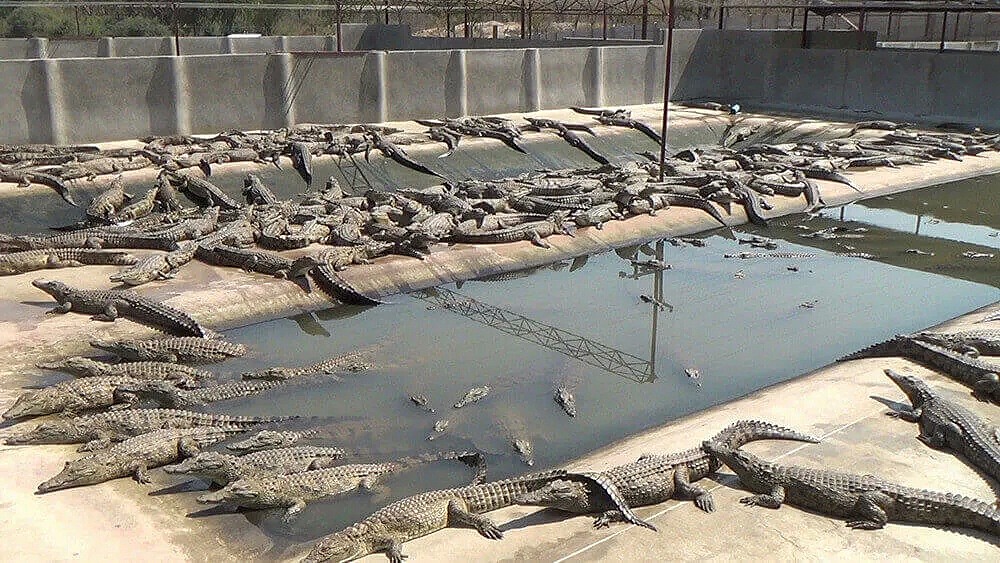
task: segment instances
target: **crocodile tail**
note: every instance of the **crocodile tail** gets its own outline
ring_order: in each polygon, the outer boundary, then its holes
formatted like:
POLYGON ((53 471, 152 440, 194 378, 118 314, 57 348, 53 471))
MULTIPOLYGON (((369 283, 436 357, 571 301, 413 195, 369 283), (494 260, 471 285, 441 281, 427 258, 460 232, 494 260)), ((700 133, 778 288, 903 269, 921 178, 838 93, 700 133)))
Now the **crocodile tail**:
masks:
POLYGON ((736 449, 752 441, 771 439, 781 439, 812 443, 819 443, 819 439, 783 426, 761 421, 751 420, 741 420, 732 424, 721 431, 712 438, 713 442, 724 444, 727 448, 736 449))
POLYGON ((640 518, 634 514, 613 482, 601 473, 582 472, 580 473, 572 473, 567 476, 571 478, 587 480, 592 486, 596 486, 604 491, 612 502, 623 516, 624 520, 632 524, 650 529, 650 530, 657 531, 656 527, 640 518))
POLYGON ((905 487, 893 487, 895 511, 894 520, 923 524, 946 525, 974 529, 995 536, 1000 536, 1000 510, 994 505, 962 495, 951 493, 943 493, 905 487))
POLYGON ((900 350, 901 336, 895 336, 892 338, 870 346, 848 355, 838 358, 837 361, 840 362, 873 357, 887 357, 900 355, 900 350))

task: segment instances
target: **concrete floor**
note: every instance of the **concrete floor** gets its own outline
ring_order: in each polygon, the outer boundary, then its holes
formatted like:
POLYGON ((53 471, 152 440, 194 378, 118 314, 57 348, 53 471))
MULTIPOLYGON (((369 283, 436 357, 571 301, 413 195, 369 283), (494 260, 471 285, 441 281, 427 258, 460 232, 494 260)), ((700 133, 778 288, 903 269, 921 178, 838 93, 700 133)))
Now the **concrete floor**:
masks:
MULTIPOLYGON (((787 507, 775 512, 745 508, 734 502, 744 493, 733 489, 733 479, 724 479, 717 492, 717 514, 704 515, 691 506, 672 503, 638 510, 661 528, 660 534, 618 525, 609 531, 593 531, 589 518, 563 518, 522 508, 507 509, 493 516, 509 530, 504 542, 490 542, 467 530, 446 530, 406 545, 411 561, 600 559, 604 560, 727 559, 884 559, 889 557, 995 559, 996 548, 980 539, 934 529, 893 525, 881 532, 854 532, 835 521, 787 507)), ((149 489, 124 480, 39 497, 32 494, 37 483, 56 473, 73 450, 65 447, 28 447, 1 450, 0 526, 7 532, 0 546, 0 560, 52 561, 145 559, 159 561, 204 561, 281 558, 267 553, 270 543, 240 515, 201 520, 185 519, 194 503, 180 495, 146 496, 149 489)), ((931 451, 915 440, 916 426, 882 417, 883 408, 869 394, 900 401, 903 397, 881 373, 882 367, 914 366, 900 359, 838 365, 623 441, 578 461, 573 467, 603 468, 630 461, 642 453, 690 448, 737 418, 753 416, 827 437, 823 445, 803 447, 777 443, 753 444, 752 450, 772 457, 790 453, 783 461, 875 472, 902 483, 989 498, 989 488, 950 455, 931 451)), ((609 225, 603 230, 581 229, 575 238, 551 237, 552 251, 525 244, 442 247, 424 262, 396 257, 346 271, 344 276, 361 289, 384 295, 546 263, 657 237, 688 234, 714 227, 714 222, 700 211, 678 208, 609 225)), ((39 360, 86 350, 89 337, 148 335, 153 331, 127 321, 96 323, 81 315, 42 316, 52 302, 26 282, 39 276, 62 279, 83 287, 109 287, 106 277, 114 268, 93 266, 81 269, 45 271, 0 279, 0 401, 7 402, 38 377, 28 367, 39 360)), ((141 288, 142 292, 188 311, 216 329, 329 305, 322 295, 307 295, 289 282, 193 263, 174 280, 141 288)), ((851 176, 870 197, 1000 171, 1000 155, 992 154, 959 162, 944 161, 899 169, 852 172, 851 176)), ((819 182, 825 200, 832 206, 860 197, 844 185, 819 182)), ((996 408, 971 402, 962 388, 934 375, 930 379, 973 408, 996 419, 996 408)), ((775 216, 802 211, 805 200, 775 199, 775 216)), ((689 110, 693 124, 725 120, 716 113, 689 110)), ((742 210, 733 210, 732 224, 746 222, 742 210)), ((830 123, 811 120, 802 127, 828 128, 830 123)), ((637 116, 653 121, 650 108, 638 108, 637 116)), ((557 112, 542 112, 570 120, 557 112)))

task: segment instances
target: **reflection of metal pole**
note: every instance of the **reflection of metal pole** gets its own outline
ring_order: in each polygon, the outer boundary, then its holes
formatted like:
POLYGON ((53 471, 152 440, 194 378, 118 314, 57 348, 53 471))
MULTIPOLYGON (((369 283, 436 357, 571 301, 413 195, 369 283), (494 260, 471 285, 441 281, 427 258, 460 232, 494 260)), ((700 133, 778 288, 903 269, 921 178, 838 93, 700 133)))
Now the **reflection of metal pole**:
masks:
POLYGON ((608 22, 607 3, 605 0, 602 4, 602 37, 605 42, 608 38, 608 22))
POLYGON ((526 14, 525 1, 521 0, 520 5, 520 35, 521 39, 526 39, 526 14))
POLYGON ((944 11, 942 15, 942 21, 941 36, 939 50, 941 51, 945 51, 945 37, 948 18, 948 11, 944 11))
MULTIPOLYGON (((658 330, 658 323, 659 303, 663 303, 663 270, 658 268, 654 276, 654 281, 653 294, 656 301, 653 305, 652 312, 651 342, 650 345, 650 368, 649 383, 655 379, 656 369, 656 350, 658 330)), ((664 242, 661 240, 656 243, 655 251, 656 253, 656 259, 662 262, 664 255, 664 242)))
POLYGON ((661 129, 661 137, 659 161, 659 169, 658 180, 662 183, 664 176, 664 169, 665 163, 668 132, 669 106, 669 92, 671 76, 672 50, 672 44, 674 25, 674 0, 669 0, 668 11, 667 34, 666 38, 663 101, 661 129))
POLYGON ((913 234, 918 235, 920 234, 920 229, 922 217, 922 215, 917 215, 916 222, 915 230, 913 234))
POLYGON ((175 55, 180 57, 181 53, 179 37, 179 22, 178 5, 173 2, 172 7, 173 24, 175 44, 175 55))
POLYGON ((641 30, 641 39, 646 40, 648 36, 648 17, 649 13, 648 8, 648 0, 643 0, 642 11, 641 30))
POLYGON ((846 206, 841 206, 840 211, 840 220, 842 223, 845 219, 845 210, 846 206))

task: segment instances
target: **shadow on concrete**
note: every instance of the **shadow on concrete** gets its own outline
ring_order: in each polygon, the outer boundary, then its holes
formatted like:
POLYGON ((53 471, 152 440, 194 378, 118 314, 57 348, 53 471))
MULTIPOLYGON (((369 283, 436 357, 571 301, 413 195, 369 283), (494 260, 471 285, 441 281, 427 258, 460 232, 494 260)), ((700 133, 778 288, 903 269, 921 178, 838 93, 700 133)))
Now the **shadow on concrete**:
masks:
POLYGON ((521 517, 506 523, 500 528, 505 532, 540 525, 548 524, 566 520, 570 518, 584 516, 589 517, 593 515, 581 515, 569 513, 550 508, 547 508, 522 517, 521 517))

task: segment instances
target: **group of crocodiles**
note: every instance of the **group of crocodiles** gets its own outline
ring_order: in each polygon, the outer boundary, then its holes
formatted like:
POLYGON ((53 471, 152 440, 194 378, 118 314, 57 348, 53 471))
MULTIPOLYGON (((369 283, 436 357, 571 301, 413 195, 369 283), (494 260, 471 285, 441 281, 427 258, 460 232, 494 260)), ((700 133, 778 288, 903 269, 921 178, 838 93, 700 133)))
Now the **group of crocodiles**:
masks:
MULTIPOLYGON (((15 275, 42 269, 98 264, 123 266, 109 280, 130 287, 173 277, 193 260, 291 280, 309 290, 313 283, 340 301, 369 305, 380 304, 378 297, 355 289, 339 271, 389 254, 423 259, 439 243, 487 244, 526 241, 548 249, 549 237, 638 215, 653 214, 670 206, 699 208, 724 227, 735 221, 726 217, 734 204, 743 208, 752 223, 766 224, 772 197, 805 198, 808 210, 824 205, 815 179, 839 182, 858 189, 841 169, 912 164, 943 158, 957 159, 1000 148, 1000 136, 977 133, 910 132, 887 122, 857 123, 851 135, 837 140, 776 145, 710 146, 683 150, 666 159, 663 170, 652 160, 614 165, 602 157, 597 168, 538 171, 500 180, 447 180, 435 186, 387 191, 374 188, 355 194, 345 192, 335 177, 296 200, 282 200, 254 173, 247 174, 240 200, 206 179, 212 164, 237 159, 232 153, 255 153, 258 160, 277 162, 280 155, 289 156, 309 186, 313 183, 311 155, 378 149, 416 168, 424 167, 406 156, 380 127, 311 126, 260 134, 228 133, 208 139, 180 136, 153 138, 137 152, 88 160, 65 160, 70 155, 95 154, 88 147, 0 147, 0 159, 30 174, 80 178, 72 171, 107 158, 155 162, 161 167, 157 181, 143 194, 130 197, 120 176, 91 201, 79 223, 55 228, 63 232, 28 235, 0 234, 0 274, 15 275), (198 166, 199 174, 181 169, 198 166), (180 194, 196 205, 187 207, 180 194)), ((126 290, 81 291, 53 282, 35 282, 61 303, 55 312, 75 310, 109 321, 124 313, 144 322, 156 322, 171 333, 204 336, 191 320, 126 290)), ((464 118, 433 125, 442 138, 462 134, 515 140, 521 129, 502 119, 464 118)), ((528 128, 554 130, 577 146, 586 147, 574 131, 590 131, 586 126, 528 117, 528 128)), ((645 130, 623 110, 586 110, 603 123, 631 123, 630 127, 645 130)))

